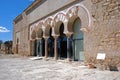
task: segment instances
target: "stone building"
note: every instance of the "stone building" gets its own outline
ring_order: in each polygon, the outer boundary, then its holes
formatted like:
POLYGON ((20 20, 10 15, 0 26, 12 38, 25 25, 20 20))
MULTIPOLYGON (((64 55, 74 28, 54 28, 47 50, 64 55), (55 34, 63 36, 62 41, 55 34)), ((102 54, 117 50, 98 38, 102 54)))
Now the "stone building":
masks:
POLYGON ((86 63, 92 63, 96 64, 99 62, 96 58, 98 54, 105 54, 105 60, 103 60, 103 64, 106 65, 113 65, 119 67, 120 67, 120 1, 118 0, 36 0, 26 9, 19 15, 14 19, 13 48, 13 52, 21 55, 32 56, 44 56, 45 58, 54 57, 55 60, 59 59, 63 59, 79 61, 83 61, 86 63))

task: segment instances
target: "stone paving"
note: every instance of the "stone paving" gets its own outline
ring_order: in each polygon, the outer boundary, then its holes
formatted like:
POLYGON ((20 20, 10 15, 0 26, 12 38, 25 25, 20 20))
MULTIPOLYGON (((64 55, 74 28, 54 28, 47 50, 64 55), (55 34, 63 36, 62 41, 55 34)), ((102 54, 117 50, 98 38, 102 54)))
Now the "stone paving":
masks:
POLYGON ((0 80, 120 80, 120 71, 116 72, 117 71, 103 71, 96 69, 89 69, 86 67, 81 66, 74 62, 75 63, 67 63, 63 61, 57 60, 59 61, 50 60, 46 61, 42 60, 30 60, 29 57, 23 57, 15 55, 1 55, 0 53, 0 80))

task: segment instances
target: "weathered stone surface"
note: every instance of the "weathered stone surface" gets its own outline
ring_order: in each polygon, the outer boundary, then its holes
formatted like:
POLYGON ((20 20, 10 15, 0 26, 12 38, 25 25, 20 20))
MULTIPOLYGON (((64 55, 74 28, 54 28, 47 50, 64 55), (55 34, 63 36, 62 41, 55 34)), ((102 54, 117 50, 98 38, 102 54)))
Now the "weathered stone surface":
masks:
MULTIPOLYGON (((97 53, 105 53, 106 55, 106 57, 104 61, 104 64, 108 66, 108 64, 114 65, 118 67, 120 67, 120 44, 120 1, 118 0, 85 0, 81 1, 77 0, 78 2, 74 2, 74 0, 72 0, 71 4, 67 5, 69 2, 63 4, 67 6, 63 6, 59 7, 57 5, 53 5, 54 7, 57 6, 58 10, 56 11, 51 11, 53 12, 51 13, 47 13, 50 15, 41 16, 38 12, 39 12, 40 5, 32 14, 30 13, 29 12, 29 16, 24 13, 21 15, 24 16, 23 20, 21 20, 16 24, 14 24, 14 32, 13 37, 14 35, 13 42, 13 51, 16 52, 17 35, 16 37, 17 32, 20 32, 20 42, 19 47, 18 54, 25 55, 33 55, 34 48, 33 50, 32 48, 34 43, 31 43, 30 38, 31 37, 30 30, 32 30, 34 27, 36 31, 37 30, 36 26, 38 26, 39 20, 37 23, 37 19, 39 18, 40 21, 44 19, 47 20, 48 19, 47 25, 49 24, 49 26, 41 26, 43 22, 39 23, 39 27, 42 27, 42 29, 44 32, 45 30, 48 36, 49 35, 50 25, 52 25, 53 34, 55 34, 59 35, 59 27, 60 27, 57 23, 61 22, 65 24, 65 32, 73 31, 72 30, 72 24, 74 21, 78 16, 78 14, 80 15, 79 18, 80 18, 82 27, 88 29, 86 32, 84 29, 84 47, 85 63, 92 63, 96 65, 98 64, 96 59, 97 53), (34 21, 33 22, 34 26, 30 28, 32 22, 30 24, 29 21, 34 21), (53 19, 46 18, 47 17, 45 16, 54 18, 54 20, 53 21, 49 21, 53 19), (75 7, 76 3, 78 4, 79 2, 79 7, 75 7), (36 17, 36 16, 40 15, 40 17, 34 18, 36 17), (75 6, 73 7, 71 9, 71 6, 75 6), (57 13, 58 11, 59 13, 59 14, 57 13), (55 24, 55 29, 54 27, 55 24), (110 59, 111 61, 108 60, 110 59), (79 12, 78 10, 79 8, 79 12), (89 22, 89 26, 88 24, 89 22)), ((47 9, 48 6, 41 6, 45 8, 41 9, 47 9)), ((61 5, 62 3, 62 2, 57 0, 60 3, 55 3, 61 5)), ((44 10, 42 13, 42 11, 39 13, 44 14, 44 10)), ((43 37, 47 36, 44 34, 43 33, 43 37)), ((34 35, 34 36, 35 38, 38 36, 34 35)), ((49 5, 53 4, 51 3, 51 1, 49 5)), ((50 12, 49 9, 48 9, 48 12, 50 12)))
MULTIPOLYGON (((60 61, 55 62, 57 61, 48 60, 50 61, 38 60, 30 60, 29 58, 25 57, 24 58, 16 55, 1 55, 0 53, 0 80, 119 80, 120 78, 120 72, 115 71, 117 72, 106 70, 102 71, 97 69, 89 69, 88 67, 81 65, 80 66, 80 62, 66 63, 62 60, 60 61)), ((112 68, 114 68, 113 66, 112 68)))
POLYGON ((120 4, 119 0, 92 0, 94 6, 90 6, 92 7, 92 12, 95 12, 91 14, 95 15, 92 17, 95 18, 94 24, 93 25, 94 27, 93 28, 95 29, 91 30, 91 31, 89 39, 91 39, 91 41, 87 39, 86 41, 89 46, 86 46, 85 51, 86 49, 86 60, 87 60, 86 62, 92 63, 99 64, 95 62, 98 61, 96 60, 96 56, 93 56, 99 52, 107 53, 106 54, 106 59, 105 59, 103 64, 107 64, 108 67, 108 64, 115 66, 120 66, 119 64, 120 60, 119 57, 120 59, 120 40, 119 36, 120 32, 119 33, 120 29, 120 17, 119 13, 120 15, 119 7, 120 5, 117 4, 120 4), (93 40, 95 42, 90 42, 93 40), (109 61, 110 60, 112 61, 109 61))

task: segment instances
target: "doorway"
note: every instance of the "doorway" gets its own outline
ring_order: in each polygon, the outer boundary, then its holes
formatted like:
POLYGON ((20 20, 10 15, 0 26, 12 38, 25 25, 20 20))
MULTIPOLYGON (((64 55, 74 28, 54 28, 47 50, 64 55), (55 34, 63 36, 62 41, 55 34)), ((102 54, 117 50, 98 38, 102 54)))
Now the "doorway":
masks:
POLYGON ((64 31, 64 24, 62 23, 59 30, 60 36, 58 38, 58 54, 60 59, 64 59, 67 58, 67 36, 63 33, 64 31))
POLYGON ((84 61, 84 40, 83 33, 84 32, 80 31, 81 22, 79 18, 78 18, 74 21, 73 26, 73 30, 74 34, 72 36, 73 42, 73 46, 74 60, 77 61, 84 61))
POLYGON ((49 37, 50 36, 48 40, 48 56, 50 57, 54 57, 54 38, 52 36, 52 28, 50 28, 50 30, 49 35, 50 33, 49 37))

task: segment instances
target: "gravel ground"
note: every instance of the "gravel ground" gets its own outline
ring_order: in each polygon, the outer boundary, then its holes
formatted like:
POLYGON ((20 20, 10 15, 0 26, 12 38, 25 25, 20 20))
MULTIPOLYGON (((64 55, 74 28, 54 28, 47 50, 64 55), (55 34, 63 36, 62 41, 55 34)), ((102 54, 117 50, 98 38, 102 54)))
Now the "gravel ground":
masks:
POLYGON ((97 69, 88 69, 87 67, 83 67, 79 65, 80 64, 73 62, 75 63, 66 63, 63 61, 57 60, 59 61, 47 60, 49 61, 39 60, 30 60, 29 57, 23 57, 16 55, 6 55, 0 54, 0 80, 120 80, 120 72, 108 71, 101 71, 97 69))

